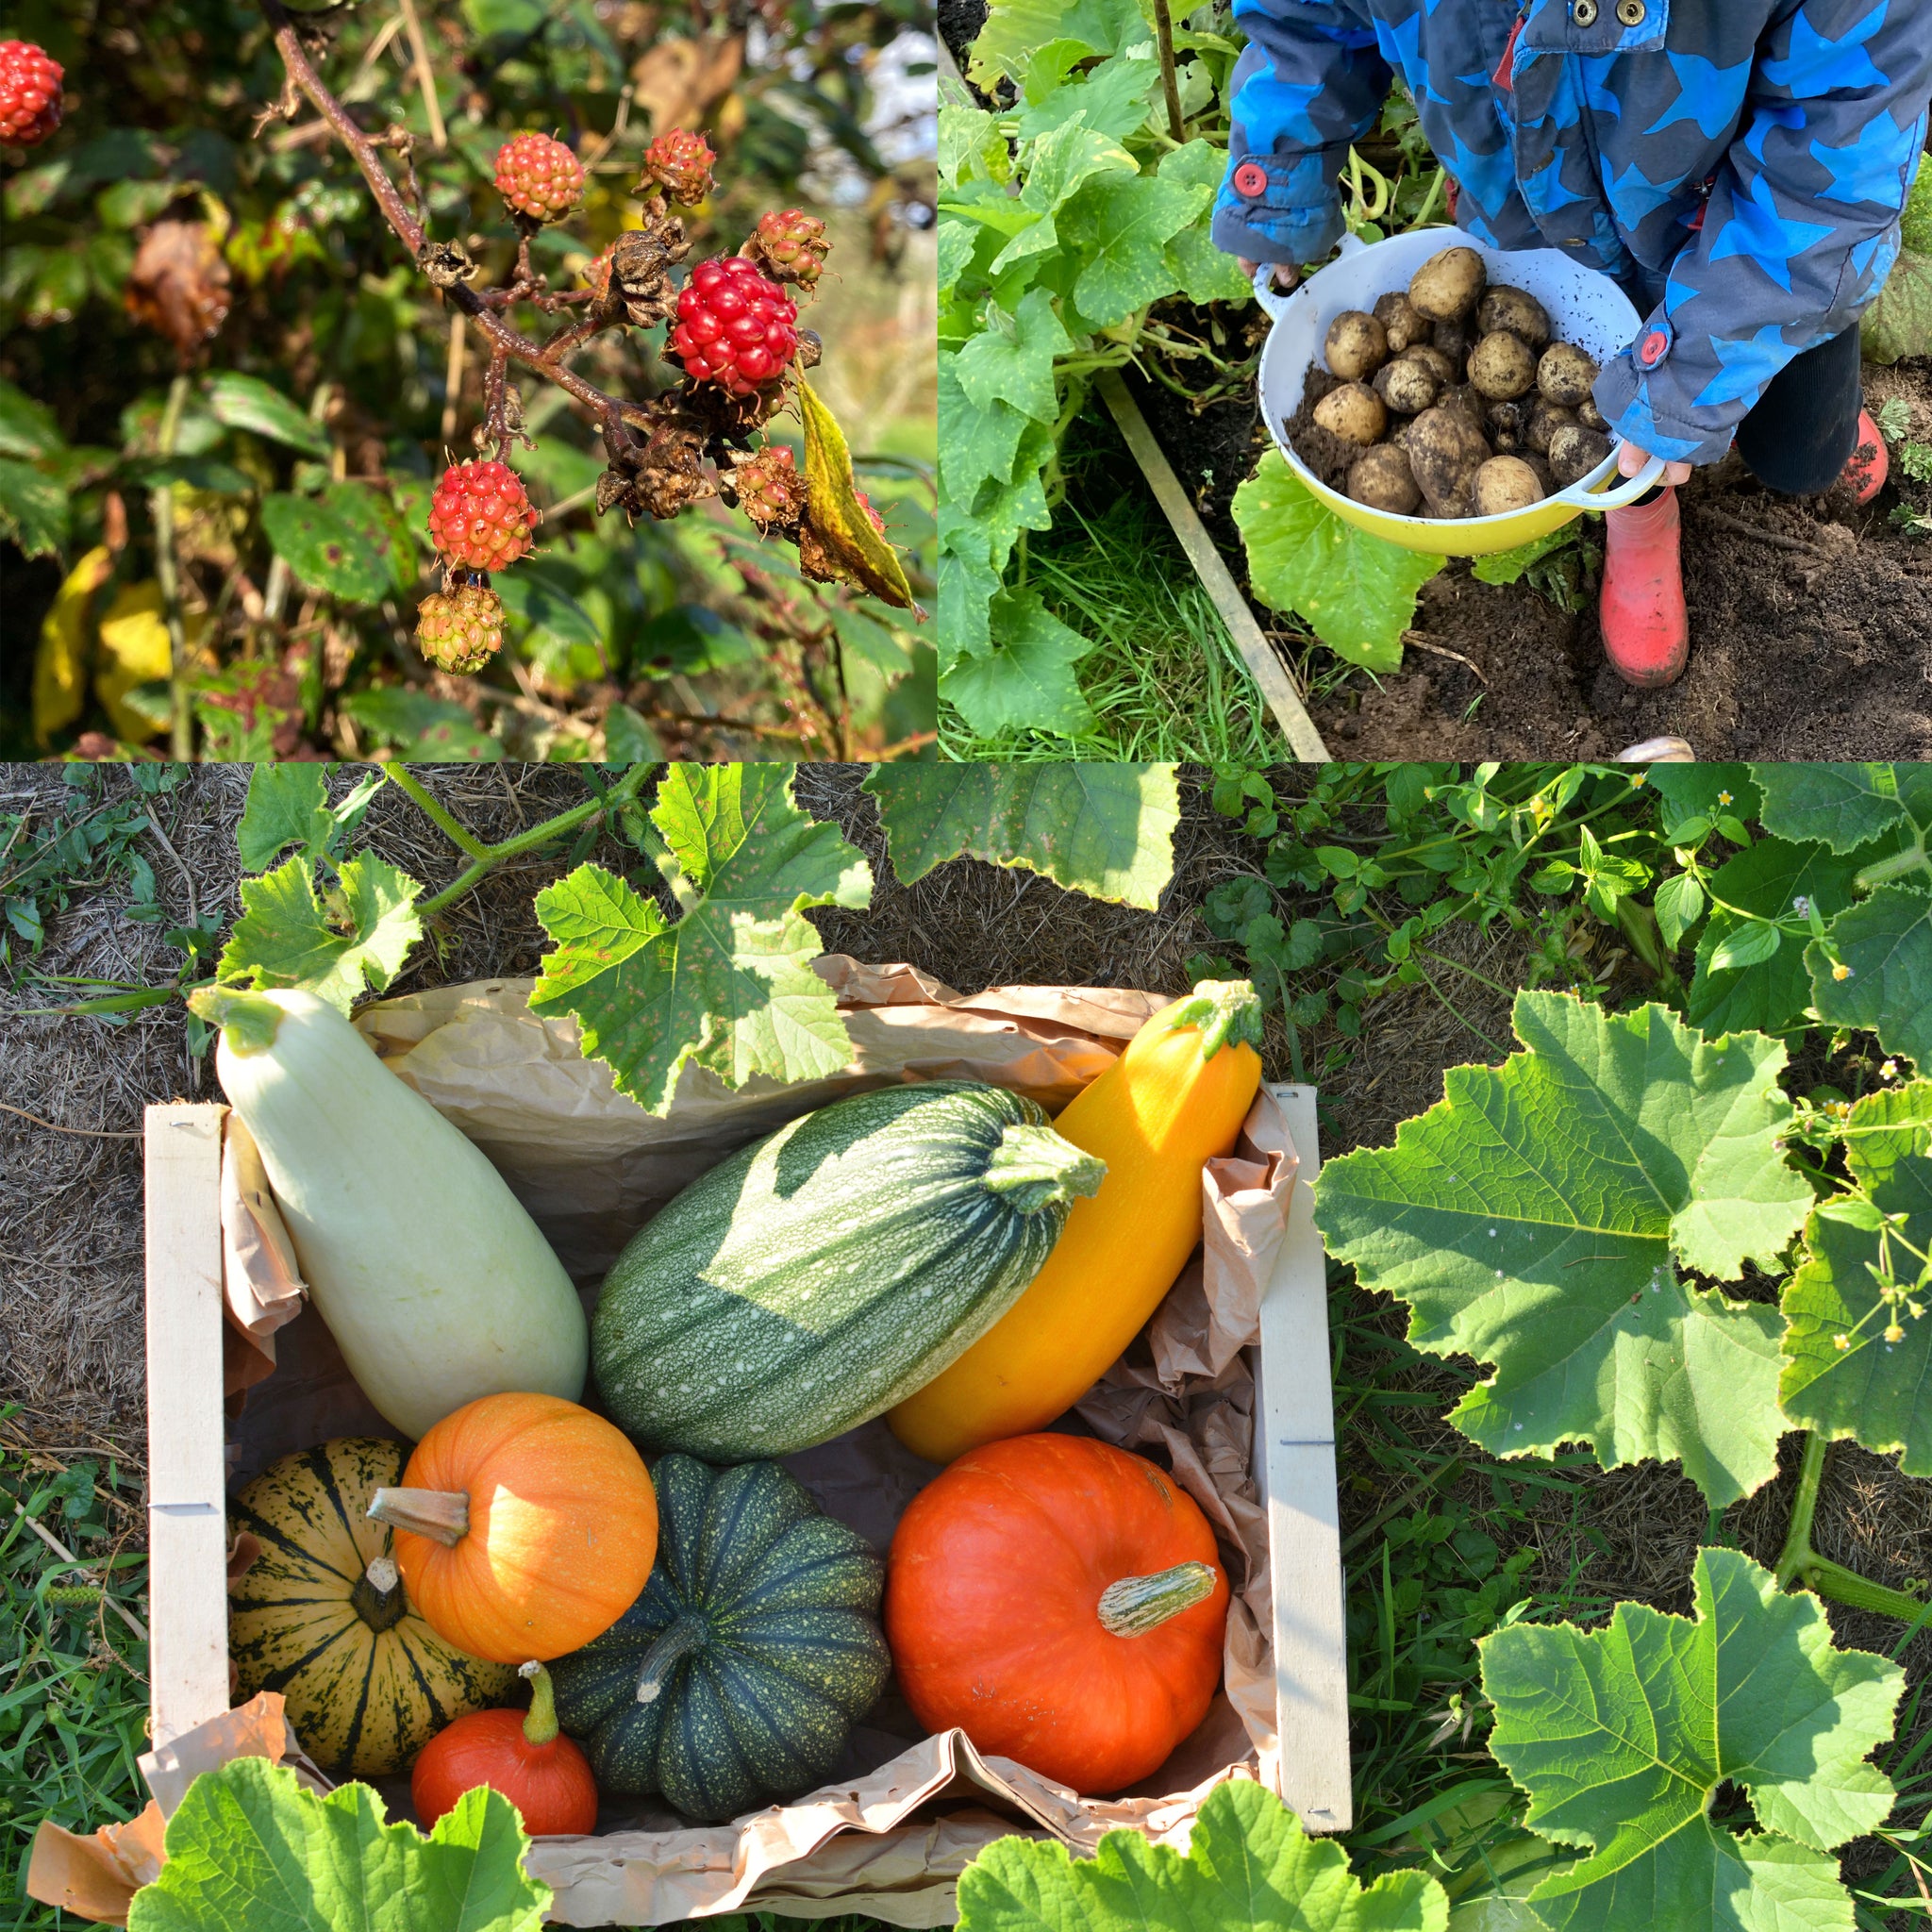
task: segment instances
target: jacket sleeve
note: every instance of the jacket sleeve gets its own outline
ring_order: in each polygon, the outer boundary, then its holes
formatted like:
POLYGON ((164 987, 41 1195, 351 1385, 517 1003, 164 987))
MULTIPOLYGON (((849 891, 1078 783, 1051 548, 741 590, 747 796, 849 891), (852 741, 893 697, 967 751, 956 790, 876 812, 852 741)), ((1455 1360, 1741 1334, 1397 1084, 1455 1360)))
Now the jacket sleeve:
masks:
POLYGON ((1736 428, 1774 375, 1798 355, 1849 329, 1879 291, 1897 253, 1899 218, 1924 146, 1926 98, 1932 91, 1932 25, 1924 8, 1893 0, 1788 0, 1759 42, 1743 125, 1711 187, 1703 221, 1671 268, 1664 297, 1626 351, 1604 370, 1595 391, 1599 408, 1624 438, 1659 457, 1710 463, 1726 453, 1736 428))
POLYGON ((1351 7, 1329 0, 1236 0, 1233 15, 1250 41, 1235 70, 1229 167, 1212 214, 1212 239, 1218 247, 1237 257, 1266 263, 1319 261, 1340 239, 1343 226, 1336 183, 1349 146, 1374 127, 1391 81, 1391 70, 1379 52, 1375 36, 1351 7))

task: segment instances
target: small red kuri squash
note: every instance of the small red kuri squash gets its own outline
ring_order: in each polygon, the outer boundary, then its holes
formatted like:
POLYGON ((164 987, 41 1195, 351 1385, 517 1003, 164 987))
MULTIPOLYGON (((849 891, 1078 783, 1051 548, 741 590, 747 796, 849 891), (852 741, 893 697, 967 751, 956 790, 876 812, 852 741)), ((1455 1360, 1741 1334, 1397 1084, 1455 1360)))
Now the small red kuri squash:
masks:
POLYGON ((501 1663, 551 1658, 577 1650, 608 1628, 642 1591, 655 1562, 658 1519, 651 1478, 637 1449, 613 1424, 575 1403, 548 1394, 501 1393, 478 1398, 434 1424, 410 1456, 400 1488, 377 1490, 367 1513, 393 1529, 393 1556, 414 1606, 438 1635, 465 1654, 501 1663))
POLYGON ((470 1789, 490 1785, 515 1805, 530 1836, 591 1833, 595 1827, 599 1796, 591 1768, 580 1747, 559 1733, 548 1674, 541 1664, 531 1660, 520 1668, 532 1686, 529 1711, 495 1708, 465 1714, 438 1733, 418 1756, 411 1776, 411 1795, 421 1826, 426 1831, 470 1789))
POLYGON ((958 1726, 980 1751, 1008 1757, 1082 1793, 1113 1793, 1151 1774, 1205 1716, 1219 1683, 1228 1592, 1210 1527, 1199 1507, 1152 1462, 1094 1440, 1037 1433, 986 1444, 960 1457, 917 1496, 901 1519, 891 1549, 885 1607, 886 1631, 900 1683, 917 1717, 931 1732, 958 1726))

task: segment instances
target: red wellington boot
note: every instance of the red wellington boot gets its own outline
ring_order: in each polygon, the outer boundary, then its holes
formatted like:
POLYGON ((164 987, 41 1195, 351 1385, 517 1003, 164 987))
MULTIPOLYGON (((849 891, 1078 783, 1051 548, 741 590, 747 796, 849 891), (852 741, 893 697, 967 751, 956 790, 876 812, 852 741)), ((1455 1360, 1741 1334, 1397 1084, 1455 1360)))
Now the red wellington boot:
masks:
POLYGON ((1871 502, 1886 483, 1889 474, 1889 457, 1885 441, 1871 415, 1860 409, 1855 449, 1842 473, 1842 480, 1854 489, 1857 501, 1861 505, 1871 502))
POLYGON ((1651 503, 1607 511, 1606 518, 1606 555, 1600 602, 1600 621, 1605 652, 1611 666, 1626 683, 1644 688, 1669 685, 1682 674, 1688 658, 1689 628, 1680 565, 1680 515, 1674 489, 1666 487, 1651 503))

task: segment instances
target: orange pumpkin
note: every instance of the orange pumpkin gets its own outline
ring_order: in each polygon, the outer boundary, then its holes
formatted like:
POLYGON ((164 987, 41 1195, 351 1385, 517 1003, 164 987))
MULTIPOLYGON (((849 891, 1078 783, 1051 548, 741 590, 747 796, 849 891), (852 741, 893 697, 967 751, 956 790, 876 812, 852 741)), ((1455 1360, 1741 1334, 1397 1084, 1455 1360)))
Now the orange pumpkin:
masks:
POLYGON ((588 1759, 576 1744, 559 1733, 548 1674, 538 1661, 524 1664, 520 1674, 531 1682, 531 1704, 527 1713, 499 1707, 460 1716, 435 1736, 418 1756, 411 1776, 411 1796, 420 1825, 427 1831, 471 1789, 488 1785, 511 1800, 530 1836, 591 1833, 595 1828, 599 1796, 588 1759))
POLYGON ((886 1631, 900 1683, 915 1713, 930 1732, 959 1727, 981 1752, 1008 1757, 1082 1793, 1114 1793, 1153 1774, 1204 1718, 1219 1684, 1228 1592, 1210 1527, 1199 1507, 1150 1461, 1090 1439, 1038 1433, 987 1444, 962 1455, 915 1498, 901 1520, 891 1549, 885 1607, 886 1631))
POLYGON ((464 1653, 501 1663, 552 1658, 578 1649, 609 1627, 641 1592, 657 1557, 658 1515, 652 1482, 638 1451, 615 1426, 575 1403, 548 1394, 501 1393, 480 1397, 434 1424, 410 1457, 401 1488, 377 1490, 367 1513, 393 1529, 393 1557, 415 1607, 440 1636, 464 1653))

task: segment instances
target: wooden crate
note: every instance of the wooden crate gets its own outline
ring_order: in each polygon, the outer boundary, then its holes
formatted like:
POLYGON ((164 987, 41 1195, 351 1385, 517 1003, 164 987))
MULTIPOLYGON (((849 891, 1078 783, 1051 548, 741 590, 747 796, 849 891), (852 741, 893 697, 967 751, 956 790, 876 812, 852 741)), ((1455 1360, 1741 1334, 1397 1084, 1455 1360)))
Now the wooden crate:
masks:
MULTIPOLYGON (((228 1708, 220 1196, 221 1106, 171 1104, 146 1109, 146 1274, 151 1485, 150 1525, 152 1728, 157 1748, 228 1708)), ((1342 1573, 1341 1568, 1324 1259, 1309 1191, 1318 1161, 1314 1089, 1275 1087, 1301 1164, 1286 1239, 1262 1308, 1256 1408, 1256 1475, 1268 1507, 1281 1794, 1311 1832, 1345 1831, 1351 1821, 1342 1573)))

